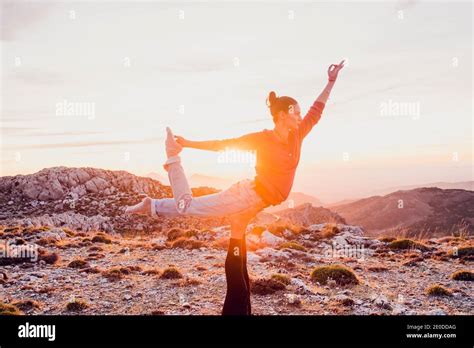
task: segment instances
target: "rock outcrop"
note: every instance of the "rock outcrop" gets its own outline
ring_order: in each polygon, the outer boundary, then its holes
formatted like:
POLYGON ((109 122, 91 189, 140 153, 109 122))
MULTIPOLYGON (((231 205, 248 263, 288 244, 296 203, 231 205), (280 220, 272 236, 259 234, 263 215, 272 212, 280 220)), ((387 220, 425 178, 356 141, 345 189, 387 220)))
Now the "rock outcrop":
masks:
MULTIPOLYGON (((159 181, 149 178, 136 176, 124 171, 115 171, 92 168, 77 168, 55 167, 42 170, 30 175, 19 175, 0 178, 0 223, 7 225, 39 226, 44 225, 68 227, 72 229, 85 231, 96 230, 101 230, 109 232, 146 232, 168 227, 174 222, 169 219, 163 218, 154 219, 140 216, 124 216, 123 211, 125 206, 138 203, 145 195, 155 198, 172 197, 170 186, 162 185, 159 181)), ((179 218, 174 221, 179 225, 202 225, 197 218, 179 218)), ((196 196, 217 192, 211 188, 197 188, 192 191, 196 196)), ((222 219, 215 219, 215 225, 221 223, 222 219)), ((208 219, 202 221, 212 225, 212 221, 208 219)))

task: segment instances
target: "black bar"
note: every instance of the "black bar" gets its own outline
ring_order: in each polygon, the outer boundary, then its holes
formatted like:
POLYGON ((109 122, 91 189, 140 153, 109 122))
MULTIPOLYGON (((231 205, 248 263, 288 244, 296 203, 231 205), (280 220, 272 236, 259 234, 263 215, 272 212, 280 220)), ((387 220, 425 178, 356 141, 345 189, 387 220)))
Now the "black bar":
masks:
POLYGON ((125 344, 134 345, 150 343, 165 345, 190 344, 194 346, 201 344, 246 344, 251 343, 260 345, 275 344, 291 346, 308 344, 312 346, 348 344, 352 346, 359 345, 401 345, 430 346, 447 345, 451 347, 462 346, 472 347, 474 322, 472 316, 271 316, 235 317, 186 316, 2 316, 0 320, 0 346, 4 348, 13 345, 41 344, 46 345, 71 344, 125 344), (18 338, 19 326, 27 323, 37 325, 55 325, 55 341, 50 343, 46 338, 18 338), (407 338, 407 334, 456 334, 456 338, 407 338), (407 325, 419 326, 419 330, 407 329, 407 325))

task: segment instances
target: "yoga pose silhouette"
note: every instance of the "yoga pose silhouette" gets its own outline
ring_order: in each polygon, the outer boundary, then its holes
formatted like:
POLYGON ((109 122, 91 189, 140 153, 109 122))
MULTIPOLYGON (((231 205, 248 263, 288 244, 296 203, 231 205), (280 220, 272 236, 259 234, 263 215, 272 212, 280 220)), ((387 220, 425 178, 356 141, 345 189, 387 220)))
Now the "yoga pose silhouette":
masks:
POLYGON ((287 96, 278 97, 273 91, 268 95, 267 103, 275 125, 273 129, 248 134, 232 139, 207 141, 193 141, 172 134, 171 128, 167 128, 166 147, 167 160, 164 165, 169 177, 173 198, 155 199, 148 197, 138 204, 127 208, 126 213, 172 216, 184 215, 205 216, 230 216, 231 234, 225 265, 227 291, 222 313, 224 315, 251 315, 249 278, 247 268, 245 233, 247 225, 256 214, 268 206, 279 204, 287 199, 292 187, 295 173, 300 157, 300 153, 303 140, 319 120, 339 72, 344 66, 344 60, 339 63, 328 66, 328 83, 303 119, 300 114, 300 107, 296 100, 287 96), (228 148, 238 148, 244 150, 252 150, 256 152, 256 177, 252 180, 243 180, 220 192, 198 197, 193 196, 183 169, 179 155, 184 147, 214 151, 222 151, 228 148))

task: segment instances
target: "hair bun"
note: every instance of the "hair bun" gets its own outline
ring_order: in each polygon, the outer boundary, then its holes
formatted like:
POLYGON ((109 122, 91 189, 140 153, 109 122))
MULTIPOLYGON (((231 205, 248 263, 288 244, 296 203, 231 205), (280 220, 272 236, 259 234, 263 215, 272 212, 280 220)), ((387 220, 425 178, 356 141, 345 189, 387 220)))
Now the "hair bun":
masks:
POLYGON ((277 100, 277 97, 275 92, 273 91, 271 91, 267 99, 267 105, 270 107, 274 106, 277 100))

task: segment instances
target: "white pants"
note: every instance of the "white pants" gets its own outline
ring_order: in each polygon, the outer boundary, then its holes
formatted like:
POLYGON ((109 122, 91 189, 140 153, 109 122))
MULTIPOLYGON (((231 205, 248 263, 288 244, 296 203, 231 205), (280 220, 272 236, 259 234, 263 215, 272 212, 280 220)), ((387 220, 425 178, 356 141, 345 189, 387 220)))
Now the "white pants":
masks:
POLYGON ((154 213, 158 215, 171 216, 183 215, 202 216, 216 217, 244 213, 248 211, 257 211, 261 210, 267 206, 260 197, 255 190, 255 184, 254 180, 248 179, 240 181, 225 190, 216 193, 198 197, 193 197, 179 157, 178 156, 169 158, 165 165, 173 194, 173 198, 153 199, 152 212, 154 207, 154 213))

